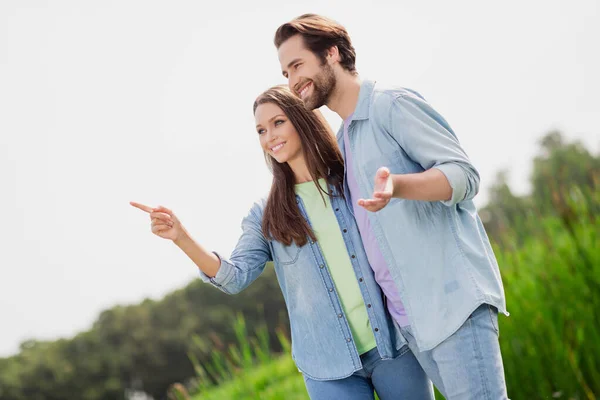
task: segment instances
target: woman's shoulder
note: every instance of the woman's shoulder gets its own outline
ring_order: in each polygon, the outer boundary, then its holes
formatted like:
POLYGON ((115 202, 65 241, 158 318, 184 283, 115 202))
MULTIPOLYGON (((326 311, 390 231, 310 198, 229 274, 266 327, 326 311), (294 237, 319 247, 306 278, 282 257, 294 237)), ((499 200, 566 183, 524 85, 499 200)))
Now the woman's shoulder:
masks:
POLYGON ((255 201, 254 202, 251 207, 248 214, 250 216, 254 216, 258 221, 262 222, 262 220, 265 208, 267 204, 268 198, 268 192, 267 194, 255 201))

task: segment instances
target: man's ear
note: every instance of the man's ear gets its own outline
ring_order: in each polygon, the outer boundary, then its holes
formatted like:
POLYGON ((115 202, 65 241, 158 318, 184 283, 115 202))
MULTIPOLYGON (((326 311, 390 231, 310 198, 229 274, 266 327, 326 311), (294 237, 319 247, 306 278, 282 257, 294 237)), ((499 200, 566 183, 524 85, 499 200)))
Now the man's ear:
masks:
POLYGON ((331 46, 327 51, 327 59, 330 64, 333 64, 341 62, 341 56, 339 52, 339 50, 337 46, 331 46))

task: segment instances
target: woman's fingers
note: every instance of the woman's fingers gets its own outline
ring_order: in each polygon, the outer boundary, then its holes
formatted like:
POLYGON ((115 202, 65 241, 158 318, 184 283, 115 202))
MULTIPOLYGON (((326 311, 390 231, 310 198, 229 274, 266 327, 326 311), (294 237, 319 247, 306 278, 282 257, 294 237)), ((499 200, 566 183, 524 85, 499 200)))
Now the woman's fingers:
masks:
POLYGON ((173 212, 169 209, 165 207, 161 206, 159 206, 154 209, 153 210, 153 211, 158 212, 162 212, 167 214, 171 216, 173 216, 173 212))
POLYGON ((172 224, 175 217, 172 211, 166 207, 160 206, 154 208, 140 203, 134 202, 130 202, 130 205, 143 211, 147 212, 150 216, 151 219, 158 219, 171 222, 172 224))
POLYGON ((135 202, 130 202, 130 205, 148 213, 150 213, 155 210, 152 207, 135 202))
POLYGON ((162 220, 166 222, 173 222, 173 221, 170 215, 165 213, 157 212, 151 212, 150 215, 151 219, 157 219, 162 220))
POLYGON ((157 225, 166 225, 171 227, 174 225, 173 221, 155 218, 152 218, 151 220, 151 224, 152 226, 157 225))
POLYGON ((167 231, 172 228, 172 226, 161 224, 159 225, 153 225, 152 228, 152 232, 156 234, 161 232, 163 231, 167 231))

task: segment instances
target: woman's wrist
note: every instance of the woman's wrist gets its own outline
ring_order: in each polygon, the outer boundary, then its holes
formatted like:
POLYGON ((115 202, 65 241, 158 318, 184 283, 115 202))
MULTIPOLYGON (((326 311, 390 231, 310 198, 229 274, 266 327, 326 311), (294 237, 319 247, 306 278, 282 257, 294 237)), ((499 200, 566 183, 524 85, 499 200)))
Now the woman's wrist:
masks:
POLYGON ((181 231, 177 238, 174 239, 173 242, 176 245, 181 248, 192 241, 192 239, 185 228, 182 225, 181 230, 181 231))

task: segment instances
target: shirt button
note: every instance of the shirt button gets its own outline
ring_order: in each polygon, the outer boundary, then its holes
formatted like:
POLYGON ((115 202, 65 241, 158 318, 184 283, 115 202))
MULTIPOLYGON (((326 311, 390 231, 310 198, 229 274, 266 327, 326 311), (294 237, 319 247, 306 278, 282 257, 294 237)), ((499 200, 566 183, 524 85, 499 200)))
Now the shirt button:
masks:
POLYGON ((338 318, 342 318, 344 316, 342 314, 338 314, 338 318))
POLYGON ((329 292, 333 292, 333 288, 329 288, 329 292))
POLYGON ((374 331, 377 332, 380 330, 377 328, 375 328, 374 331))
POLYGON ((343 229, 343 232, 346 233, 347 231, 347 229, 343 229))
POLYGON ((347 342, 351 342, 351 338, 347 338, 347 340, 346 338, 347 342))
POLYGON ((353 254, 351 257, 352 257, 353 259, 357 257, 353 254))
POLYGON ((324 265, 322 263, 319 267, 322 269, 323 267, 324 269, 324 265))
POLYGON ((335 210, 336 212, 339 211, 339 208, 336 208, 335 210))
POLYGON ((368 304, 367 307, 370 308, 372 307, 371 304, 368 304))
POLYGON ((359 282, 363 282, 363 278, 359 278, 359 282))

